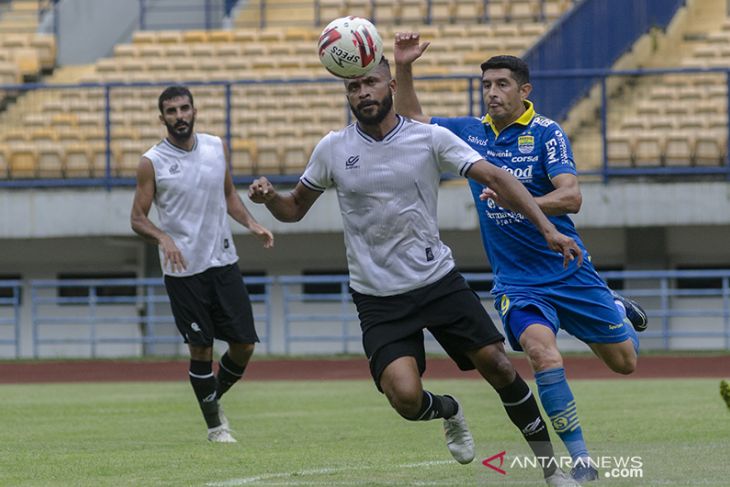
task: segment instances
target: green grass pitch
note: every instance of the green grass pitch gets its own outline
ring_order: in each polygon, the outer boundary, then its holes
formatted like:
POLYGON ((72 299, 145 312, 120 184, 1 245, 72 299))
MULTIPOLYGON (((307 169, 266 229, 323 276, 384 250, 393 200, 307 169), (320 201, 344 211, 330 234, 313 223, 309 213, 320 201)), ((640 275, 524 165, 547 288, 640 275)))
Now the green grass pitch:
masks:
MULTIPOLYGON (((222 487, 245 486, 499 486, 544 485, 539 471, 512 463, 529 452, 504 412, 494 392, 485 383, 475 380, 424 381, 428 389, 436 393, 452 393, 461 400, 477 445, 477 459, 466 467, 453 462, 444 444, 440 421, 413 423, 400 419, 369 381, 301 382, 242 382, 222 400, 239 443, 234 445, 210 444, 190 388, 187 382, 26 385, 0 385, 2 420, 0 432, 0 486, 197 486, 222 487), (505 450, 504 476, 482 465, 482 460, 505 450)), ((639 457, 642 477, 629 470, 607 479, 602 468, 600 486, 729 486, 730 414, 718 393, 718 380, 686 380, 613 380, 572 382, 585 435, 594 458, 639 457)), ((551 431, 558 455, 565 455, 565 449, 551 431)))

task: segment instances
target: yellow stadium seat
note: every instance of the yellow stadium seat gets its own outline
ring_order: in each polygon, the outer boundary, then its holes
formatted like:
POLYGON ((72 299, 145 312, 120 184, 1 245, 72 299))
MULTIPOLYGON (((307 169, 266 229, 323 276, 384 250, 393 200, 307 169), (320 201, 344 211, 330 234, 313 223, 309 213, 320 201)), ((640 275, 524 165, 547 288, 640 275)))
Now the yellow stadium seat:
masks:
POLYGON ((183 42, 183 39, 180 31, 158 31, 156 37, 156 42, 162 44, 171 44, 183 42))
POLYGON ((246 174, 253 174, 257 157, 255 140, 247 139, 233 139, 231 142, 231 162, 233 174, 237 175, 246 174))
POLYGON ((661 162, 662 150, 661 141, 657 133, 651 132, 642 132, 637 135, 634 147, 634 159, 635 165, 644 167, 649 166, 660 166, 661 162))
POLYGON ((65 146, 65 176, 71 178, 84 178, 92 176, 91 157, 88 145, 81 143, 72 143, 65 146))
POLYGON ((182 41, 188 43, 208 43, 208 32, 204 30, 187 30, 182 32, 182 41))
POLYGON ((258 32, 253 29, 240 29, 232 31, 233 41, 235 43, 241 44, 246 45, 244 44, 254 43, 258 42, 258 32))
POLYGON ((18 48, 13 50, 13 55, 14 61, 18 67, 20 75, 24 78, 36 78, 40 72, 41 68, 40 58, 37 51, 33 48, 18 48))
POLYGON ((335 19, 346 14, 345 13, 347 8, 344 0, 319 0, 320 24, 321 26, 325 26, 335 19))
POLYGON ((216 53, 215 47, 213 44, 205 43, 190 43, 190 55, 196 58, 206 58, 210 59, 215 57, 216 53))
POLYGON ((665 165, 670 166, 690 166, 692 158, 692 147, 694 142, 690 136, 683 132, 670 132, 664 140, 663 149, 665 165))
POLYGON ((373 13, 372 8, 372 4, 371 0, 344 0, 345 8, 348 15, 356 16, 366 18, 368 19, 371 18, 373 13))
POLYGON ((266 28, 258 32, 258 38, 259 42, 275 44, 283 43, 284 39, 284 33, 282 29, 274 28, 266 28))
POLYGON ((19 143, 9 145, 10 152, 9 157, 9 161, 10 177, 14 179, 23 178, 32 178, 37 177, 37 152, 34 144, 19 143))
POLYGON ((256 140, 257 151, 256 174, 263 175, 280 174, 282 158, 281 153, 281 145, 279 141, 267 140, 256 140))
POLYGON ((133 44, 119 44, 114 47, 113 52, 115 58, 130 58, 137 57, 139 48, 140 47, 133 44))
POLYGON ((305 144, 300 140, 285 140, 282 145, 282 174, 301 174, 309 160, 312 148, 305 144))
POLYGON ((157 44, 157 34, 153 31, 134 31, 132 38, 132 42, 135 44, 157 44))
POLYGON ((4 144, 0 144, 0 178, 8 179, 9 175, 9 148, 4 144))
POLYGON ((723 164, 726 156, 725 152, 726 148, 723 143, 723 139, 719 139, 711 135, 703 134, 698 134, 695 140, 694 153, 694 161, 697 166, 719 166, 723 164))
POLYGON ((616 132, 607 135, 607 152, 608 164, 614 166, 628 166, 632 164, 633 155, 634 151, 632 138, 628 133, 616 132))
POLYGON ((38 158, 37 161, 37 175, 41 178, 58 178, 64 176, 64 152, 57 144, 44 142, 37 145, 38 158))
POLYGON ((300 43, 316 42, 320 33, 318 30, 311 28, 290 27, 284 27, 284 40, 288 42, 299 44, 300 43))
POLYGON ((41 65, 44 70, 49 70, 54 68, 56 64, 56 44, 54 35, 42 34, 35 34, 30 41, 30 45, 37 51, 41 65))
POLYGON ((235 43, 222 43, 218 44, 215 44, 215 54, 223 63, 229 57, 237 57, 242 55, 242 49, 240 45, 235 43))
POLYGON ((518 22, 534 21, 539 18, 538 5, 534 0, 511 0, 506 3, 506 16, 509 21, 518 22))
POLYGON ((208 42, 215 43, 233 43, 234 39, 233 33, 229 30, 212 30, 208 32, 208 42))
POLYGON ((453 0, 431 0, 430 5, 430 13, 431 21, 435 24, 450 22, 453 16, 453 0))
POLYGON ((115 169, 115 175, 119 177, 134 177, 144 148, 137 140, 122 140, 112 144, 116 164, 115 169))

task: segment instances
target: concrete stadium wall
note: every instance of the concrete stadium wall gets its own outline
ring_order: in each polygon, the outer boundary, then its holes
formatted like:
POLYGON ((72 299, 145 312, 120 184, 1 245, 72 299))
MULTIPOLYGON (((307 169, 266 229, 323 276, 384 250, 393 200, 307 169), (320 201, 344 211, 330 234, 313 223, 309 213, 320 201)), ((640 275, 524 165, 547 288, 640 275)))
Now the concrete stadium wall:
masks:
MULTIPOLYGON (((598 268, 631 270, 706 267, 730 267, 730 208, 728 186, 722 182, 653 185, 583 185, 584 207, 575 220, 598 268)), ((156 249, 134 236, 129 226, 132 189, 109 190, 13 190, 0 193, 0 275, 18 275, 23 279, 56 279, 59 273, 90 272, 104 273, 133 272, 139 277, 159 277, 160 273, 156 249)), ((233 226, 242 270, 265 273, 269 276, 299 274, 303 271, 346 271, 346 263, 339 211, 334 190, 323 195, 303 221, 296 224, 286 224, 273 220, 263 208, 247 203, 256 217, 276 232, 276 248, 266 251, 238 225, 233 226)), ((446 184, 442 189, 439 209, 443 240, 452 248, 459 268, 471 272, 487 271, 488 265, 481 244, 474 210, 468 191, 463 185, 446 184)), ((283 316, 281 295, 278 291, 273 297, 271 341, 271 352, 283 353, 283 316)), ((21 344, 23 357, 32 354, 30 289, 23 291, 21 344)), ((672 339, 672 348, 710 348, 718 344, 711 339, 672 339)), ((42 349, 52 355, 87 355, 89 346, 48 346, 42 349)), ((134 355, 140 353, 139 347, 124 345, 104 345, 99 355, 134 355)), ((298 353, 342 351, 340 345, 317 345, 297 344, 291 350, 298 353)), ((688 319, 675 319, 669 327, 716 329, 719 324, 688 319)), ((132 315, 138 311, 132 307, 104 307, 102 313, 132 315)), ((585 349, 584 345, 567 338, 560 341, 566 349, 585 349)), ((0 347, 0 357, 12 357, 11 347, 0 347)), ((72 328, 59 333, 84 333, 85 327, 72 328)), ((700 297, 692 306, 713 304, 700 297)), ((179 347, 169 346, 166 352, 185 351, 179 347)), ((359 342, 353 341, 351 351, 359 351, 359 342)), ((59 314, 70 313, 70 308, 59 307, 59 314)), ((130 337, 140 331, 129 329, 130 337)), ((488 310, 492 311, 491 303, 484 303, 488 310)))

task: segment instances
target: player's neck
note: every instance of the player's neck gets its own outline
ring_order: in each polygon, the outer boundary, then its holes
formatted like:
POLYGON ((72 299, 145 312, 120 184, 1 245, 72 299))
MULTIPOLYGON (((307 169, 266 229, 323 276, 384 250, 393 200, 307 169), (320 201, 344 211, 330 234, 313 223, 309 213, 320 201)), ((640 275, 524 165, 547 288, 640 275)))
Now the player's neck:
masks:
POLYGON ((166 137, 167 141, 171 144, 179 148, 188 152, 192 150, 195 144, 195 133, 192 133, 188 138, 184 139, 180 139, 176 138, 169 134, 166 137))
POLYGON ((517 121, 525 112, 526 108, 523 106, 521 110, 512 114, 510 117, 498 120, 492 119, 492 124, 498 132, 502 132, 504 128, 505 128, 517 121))
POLYGON ((398 124, 399 119, 394 110, 391 110, 382 121, 377 124, 369 125, 364 124, 361 122, 357 122, 361 130, 374 139, 380 141, 398 124))

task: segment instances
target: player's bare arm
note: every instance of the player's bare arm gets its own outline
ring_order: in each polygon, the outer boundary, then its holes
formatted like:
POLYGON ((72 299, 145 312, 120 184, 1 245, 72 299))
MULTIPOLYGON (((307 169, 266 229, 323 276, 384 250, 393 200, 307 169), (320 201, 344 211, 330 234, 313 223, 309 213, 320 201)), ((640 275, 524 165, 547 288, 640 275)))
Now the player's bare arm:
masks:
MULTIPOLYGON (((538 205, 546 215, 553 216, 558 216, 572 213, 576 213, 580 210, 582 203, 582 196, 579 185, 577 176, 568 173, 558 175, 552 179, 552 183, 555 189, 549 193, 534 198, 538 205)), ((481 200, 491 199, 500 206, 508 208, 508 206, 492 188, 485 188, 480 196, 481 200)))
POLYGON ((545 214, 555 216, 576 213, 580 210, 582 203, 582 196, 577 176, 573 174, 565 174, 556 175, 551 181, 555 189, 547 194, 535 198, 538 204, 545 214))
POLYGON ((174 273, 186 270, 186 264, 182 254, 171 237, 160 229, 149 220, 148 216, 155 194, 155 184, 154 169, 151 161, 143 156, 138 166, 137 173, 137 181, 131 216, 131 226, 133 231, 148 241, 159 245, 163 249, 165 267, 169 266, 174 273))
POLYGON ((236 190, 228 167, 230 167, 230 153, 227 146, 224 143, 224 149, 227 166, 225 174, 224 189, 227 208, 227 213, 236 221, 248 229, 255 236, 261 241, 264 248, 272 248, 274 245, 274 237, 271 231, 259 223, 248 210, 236 190))
POLYGON ((431 43, 427 42, 421 43, 419 33, 412 32, 401 32, 395 34, 394 58, 396 65, 396 73, 397 89, 394 102, 396 112, 411 119, 430 124, 431 117, 424 114, 416 93, 413 81, 412 63, 420 57, 431 43))
POLYGON ((281 194, 276 191, 270 181, 266 177, 262 177, 255 180, 249 187, 249 198, 256 203, 263 203, 276 219, 285 222, 295 222, 300 220, 304 217, 321 193, 310 189, 299 182, 293 190, 286 194, 281 194))
POLYGON ((534 224, 543 235, 549 247, 553 250, 561 253, 564 258, 564 267, 576 258, 578 265, 582 264, 583 254, 573 239, 562 234, 556 228, 547 218, 523 184, 508 172, 482 160, 477 162, 469 169, 467 176, 472 179, 491 188, 498 194, 508 207, 520 212, 534 224))

